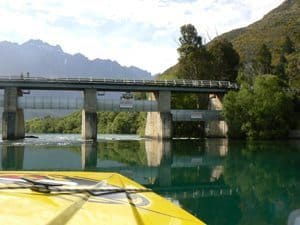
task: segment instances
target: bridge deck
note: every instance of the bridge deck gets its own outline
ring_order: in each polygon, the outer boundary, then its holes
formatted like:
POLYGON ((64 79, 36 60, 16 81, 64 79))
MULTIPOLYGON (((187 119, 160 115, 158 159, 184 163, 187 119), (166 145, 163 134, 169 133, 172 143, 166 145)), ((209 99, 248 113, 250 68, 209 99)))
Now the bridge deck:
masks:
POLYGON ((114 79, 82 78, 56 78, 34 77, 12 77, 14 76, 5 77, 1 76, 0 79, 0 88, 13 87, 17 87, 22 89, 41 90, 82 90, 91 88, 100 91, 132 91, 143 92, 164 91, 181 92, 223 93, 227 92, 230 90, 236 90, 239 88, 237 84, 227 81, 194 80, 128 80, 114 79))

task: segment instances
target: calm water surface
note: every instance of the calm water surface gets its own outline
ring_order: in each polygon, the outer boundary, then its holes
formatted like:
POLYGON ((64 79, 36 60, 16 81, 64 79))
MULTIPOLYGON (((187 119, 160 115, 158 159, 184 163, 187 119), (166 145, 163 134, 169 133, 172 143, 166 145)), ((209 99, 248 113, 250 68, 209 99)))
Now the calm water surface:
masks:
POLYGON ((300 141, 257 142, 249 143, 219 139, 187 140, 175 140, 164 142, 145 140, 129 135, 99 135, 97 143, 82 142, 79 135, 38 135, 39 139, 26 139, 22 141, 0 143, 0 170, 65 170, 111 171, 120 173, 154 190, 182 207, 210 225, 246 225, 250 224, 263 225, 267 224, 278 225, 286 224, 291 225, 300 224, 300 141))

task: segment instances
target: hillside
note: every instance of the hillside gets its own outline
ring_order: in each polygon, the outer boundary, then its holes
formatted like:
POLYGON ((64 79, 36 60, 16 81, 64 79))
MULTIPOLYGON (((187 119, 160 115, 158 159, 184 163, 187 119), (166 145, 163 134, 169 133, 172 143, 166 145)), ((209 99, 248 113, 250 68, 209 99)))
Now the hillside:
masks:
MULTIPOLYGON (((262 44, 265 43, 269 47, 273 57, 273 64, 276 64, 279 58, 280 47, 287 34, 295 44, 296 50, 300 51, 300 0, 286 0, 278 7, 268 13, 260 20, 244 28, 239 28, 223 34, 217 37, 207 44, 209 48, 215 41, 222 39, 226 39, 232 43, 234 48, 239 54, 242 62, 248 61, 253 59, 262 44)), ((178 63, 169 68, 160 75, 160 79, 172 78, 176 75, 178 68, 178 63)), ((295 58, 299 53, 294 55, 295 58)))
POLYGON ((91 60, 79 53, 72 55, 64 52, 59 45, 53 46, 40 40, 30 40, 22 44, 18 44, 6 41, 0 42, 0 75, 18 75, 29 72, 33 76, 43 76, 47 75, 52 76, 91 76, 100 78, 101 77, 119 78, 136 79, 151 79, 151 73, 133 66, 129 67, 121 66, 117 61, 99 59, 91 60))
POLYGON ((242 61, 246 61, 251 60, 258 50, 262 43, 265 43, 270 49, 274 57, 275 61, 279 58, 279 48, 287 34, 295 44, 296 49, 300 49, 300 0, 286 0, 278 7, 271 11, 267 14, 260 20, 244 28, 237 29, 224 34, 219 36, 212 41, 213 42, 217 39, 224 38, 232 42, 233 46, 237 50, 241 57, 242 61))

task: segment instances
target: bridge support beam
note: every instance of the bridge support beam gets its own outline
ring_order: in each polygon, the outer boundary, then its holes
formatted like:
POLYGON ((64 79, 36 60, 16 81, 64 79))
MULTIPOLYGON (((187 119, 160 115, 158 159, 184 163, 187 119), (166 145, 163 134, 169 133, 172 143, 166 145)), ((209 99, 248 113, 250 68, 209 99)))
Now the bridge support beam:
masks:
POLYGON ((12 140, 21 139, 25 137, 24 115, 23 110, 24 109, 19 108, 18 105, 17 99, 20 93, 20 89, 13 87, 8 87, 10 88, 5 88, 4 93, 4 110, 2 116, 2 139, 5 140, 12 140))
POLYGON ((150 138, 157 139, 168 139, 172 138, 172 124, 171 103, 171 92, 169 91, 158 91, 160 92, 155 92, 150 94, 150 100, 154 100, 157 101, 158 105, 158 112, 148 112, 147 114, 147 118, 145 132, 145 136, 150 138))
POLYGON ((85 89, 83 95, 84 93, 84 106, 82 112, 82 138, 85 140, 96 140, 97 138, 97 114, 96 110, 97 106, 96 89, 85 89))
MULTIPOLYGON (((220 121, 210 121, 206 123, 206 129, 205 127, 206 137, 217 138, 226 138, 227 136, 228 127, 227 123, 223 120, 218 120, 220 121)), ((214 94, 210 94, 209 97, 209 107, 208 105, 209 110, 222 110, 223 108, 222 100, 223 100, 224 95, 218 94, 220 95, 214 94)))

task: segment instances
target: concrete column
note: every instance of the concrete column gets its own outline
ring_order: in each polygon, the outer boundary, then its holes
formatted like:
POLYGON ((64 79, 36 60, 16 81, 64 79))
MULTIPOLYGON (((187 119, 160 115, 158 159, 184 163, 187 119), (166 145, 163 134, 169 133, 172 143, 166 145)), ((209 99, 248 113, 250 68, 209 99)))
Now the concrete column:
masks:
POLYGON ((82 112, 82 138, 85 140, 96 140, 97 138, 97 115, 96 110, 97 106, 96 91, 95 89, 85 89, 84 92, 84 106, 82 112))
MULTIPOLYGON (((228 126, 226 122, 224 120, 220 120, 218 121, 209 121, 206 123, 206 127, 205 129, 206 133, 206 137, 219 138, 223 138, 227 137, 228 126)), ((223 108, 222 100, 223 100, 224 95, 209 94, 209 104, 208 109, 213 110, 222 110, 223 108)))
POLYGON ((147 118, 145 132, 145 136, 148 137, 156 139, 168 139, 172 138, 172 124, 171 103, 171 92, 169 91, 161 91, 159 92, 151 93, 150 98, 150 100, 154 100, 157 101, 158 107, 158 112, 148 112, 147 114, 147 118))
POLYGON ((20 94, 19 88, 11 87, 10 88, 6 88, 4 91, 4 110, 2 116, 2 139, 5 140, 12 140, 24 138, 25 136, 24 116, 23 109, 19 108, 18 107, 17 99, 20 94))

